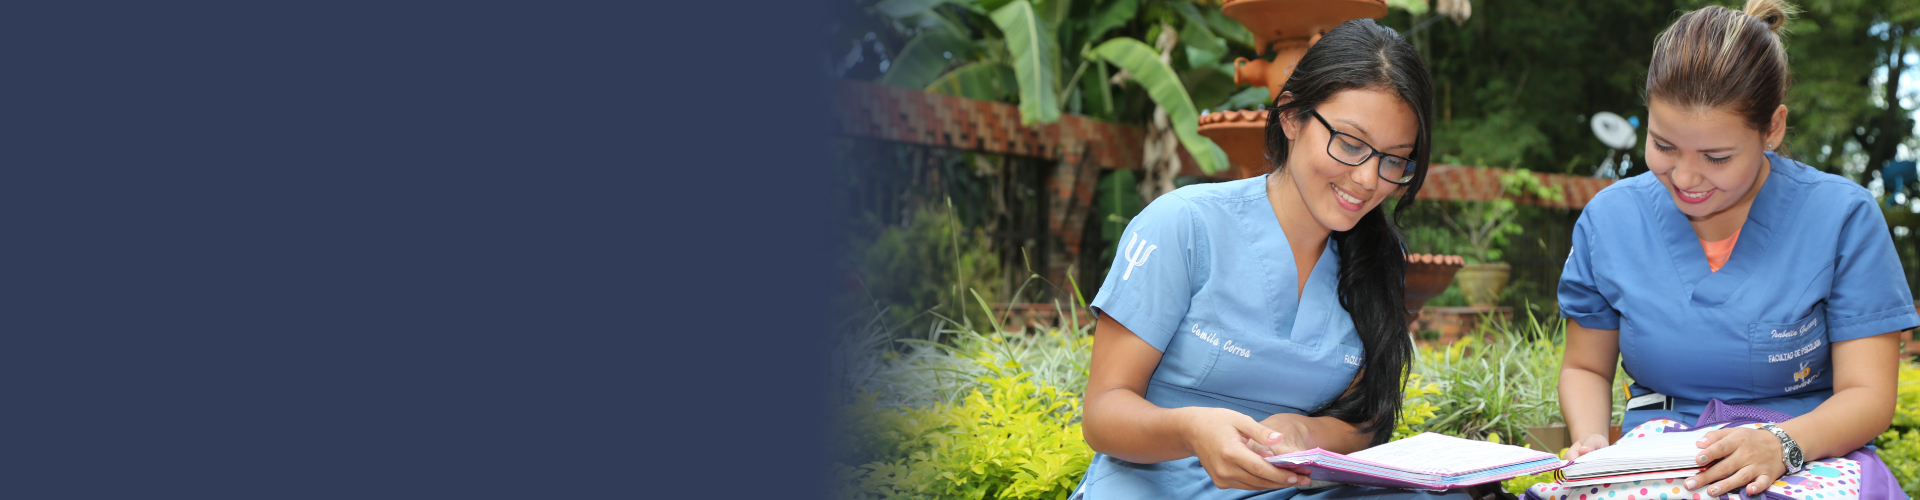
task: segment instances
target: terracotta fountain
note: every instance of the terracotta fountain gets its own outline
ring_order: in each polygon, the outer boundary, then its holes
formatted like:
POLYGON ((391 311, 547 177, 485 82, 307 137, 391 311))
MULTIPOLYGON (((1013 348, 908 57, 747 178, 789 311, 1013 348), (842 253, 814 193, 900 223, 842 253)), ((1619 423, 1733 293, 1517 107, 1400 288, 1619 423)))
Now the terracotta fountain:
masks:
MULTIPOLYGON (((1296 63, 1323 33, 1347 21, 1360 18, 1380 19, 1389 12, 1385 0, 1225 0, 1221 12, 1243 25, 1254 35, 1256 48, 1261 56, 1273 55, 1272 60, 1238 58, 1234 63, 1236 84, 1267 87, 1271 96, 1277 96, 1296 63)), ((1200 118, 1199 133, 1215 141, 1227 153, 1234 178, 1244 178, 1263 174, 1268 170, 1264 152, 1264 130, 1267 114, 1265 110, 1213 112, 1200 118)))
MULTIPOLYGON (((1380 19, 1389 12, 1385 0, 1224 0, 1222 12, 1252 31, 1259 56, 1273 55, 1271 60, 1238 58, 1234 63, 1236 84, 1267 87, 1271 96, 1278 96, 1297 62, 1325 32, 1347 21, 1362 18, 1380 19)), ((1268 111, 1260 110, 1213 112, 1199 118, 1199 133, 1215 141, 1228 155, 1232 178, 1249 178, 1269 171, 1264 152, 1264 134, 1268 111)), ((1410 316, 1416 315, 1426 301, 1444 291, 1464 262, 1460 256, 1412 254, 1407 257, 1409 262, 1405 300, 1410 316)))

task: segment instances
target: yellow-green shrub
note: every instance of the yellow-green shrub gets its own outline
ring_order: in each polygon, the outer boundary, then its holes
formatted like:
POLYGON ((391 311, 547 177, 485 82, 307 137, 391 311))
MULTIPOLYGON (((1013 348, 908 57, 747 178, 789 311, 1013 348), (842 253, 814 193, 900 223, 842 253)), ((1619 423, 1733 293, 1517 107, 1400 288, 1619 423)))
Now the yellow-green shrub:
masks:
POLYGON ((1431 383, 1423 384, 1421 374, 1410 374, 1404 394, 1401 410, 1392 439, 1397 440, 1413 436, 1423 432, 1416 429, 1436 414, 1439 408, 1427 401, 1427 396, 1441 394, 1440 386, 1431 383))
POLYGON ((1920 365, 1909 363, 1902 363, 1899 370, 1896 406, 1896 413, 1891 426, 1896 429, 1920 429, 1920 365))
POLYGON ((1889 430, 1876 440, 1879 455, 1892 471, 1901 489, 1910 497, 1920 497, 1920 430, 1908 430, 1903 434, 1894 430, 1889 430))
POLYGON ((1895 413, 1890 429, 1875 441, 1880 456, 1893 472, 1901 488, 1910 497, 1920 498, 1920 367, 1910 363, 1902 363, 1899 371, 1895 413))
POLYGON ((872 405, 873 397, 860 398, 866 408, 856 408, 843 418, 870 442, 861 443, 876 458, 858 467, 834 463, 834 478, 842 498, 879 499, 908 498, 1065 500, 1085 472, 1093 453, 1083 440, 1077 417, 1080 400, 1067 391, 1029 381, 1030 373, 1020 371, 1017 361, 998 362, 992 355, 980 354, 971 359, 989 370, 978 380, 986 389, 975 388, 958 404, 937 404, 922 408, 885 409, 872 405))

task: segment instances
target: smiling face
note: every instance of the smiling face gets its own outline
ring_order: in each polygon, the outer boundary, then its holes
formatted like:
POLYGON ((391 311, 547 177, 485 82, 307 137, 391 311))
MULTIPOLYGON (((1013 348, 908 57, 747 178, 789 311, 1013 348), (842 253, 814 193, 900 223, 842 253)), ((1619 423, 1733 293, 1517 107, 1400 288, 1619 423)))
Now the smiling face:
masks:
MULTIPOLYGON (((1378 206, 1395 193, 1399 186, 1382 179, 1379 174, 1381 157, 1368 158, 1360 166, 1349 166, 1329 155, 1330 130, 1309 114, 1284 120, 1287 136, 1291 138, 1284 173, 1314 222, 1330 231, 1346 231, 1354 227, 1364 214, 1378 206)), ((1418 132, 1418 118, 1412 109, 1396 94, 1376 89, 1355 89, 1334 94, 1315 109, 1328 125, 1373 147, 1377 152, 1407 157, 1412 157, 1418 132)), ((1331 148, 1355 147, 1342 141, 1334 141, 1331 148)))
POLYGON ((1775 113, 1774 125, 1764 132, 1749 127, 1740 115, 1725 109, 1691 109, 1674 106, 1654 98, 1649 104, 1648 138, 1645 153, 1648 168, 1664 185, 1677 207, 1691 219, 1699 221, 1749 206, 1761 179, 1768 170, 1768 161, 1764 153, 1777 144, 1784 132, 1786 109, 1783 104, 1775 113))

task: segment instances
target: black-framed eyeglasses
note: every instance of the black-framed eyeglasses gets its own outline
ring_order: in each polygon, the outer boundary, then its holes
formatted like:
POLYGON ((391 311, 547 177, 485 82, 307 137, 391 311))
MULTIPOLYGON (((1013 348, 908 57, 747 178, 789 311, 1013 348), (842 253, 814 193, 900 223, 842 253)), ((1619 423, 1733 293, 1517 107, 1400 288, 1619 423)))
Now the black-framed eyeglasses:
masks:
POLYGON ((1331 157, 1349 166, 1360 166, 1375 157, 1380 157, 1377 173, 1384 180, 1397 185, 1403 185, 1409 183, 1417 173, 1416 162, 1408 158, 1379 152, 1369 144, 1349 134, 1337 130, 1316 111, 1308 111, 1331 132, 1327 152, 1331 157))

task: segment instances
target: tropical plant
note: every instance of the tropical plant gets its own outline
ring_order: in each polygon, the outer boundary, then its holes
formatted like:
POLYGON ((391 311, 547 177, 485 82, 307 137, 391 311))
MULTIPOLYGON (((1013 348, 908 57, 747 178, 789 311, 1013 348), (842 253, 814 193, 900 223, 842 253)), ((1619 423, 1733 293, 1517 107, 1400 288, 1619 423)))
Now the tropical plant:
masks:
MULTIPOLYGON (((986 234, 978 228, 962 228, 949 207, 934 205, 913 210, 910 222, 902 226, 887 226, 872 237, 858 237, 850 245, 856 276, 861 285, 858 293, 841 299, 867 304, 882 304, 888 309, 881 317, 880 329, 902 335, 940 327, 937 314, 956 316, 966 315, 968 297, 963 290, 982 290, 990 299, 995 296, 1002 274, 999 261, 986 234)), ((973 312, 973 319, 984 322, 986 313, 973 312)), ((841 306, 855 311, 868 311, 866 307, 841 306)))
POLYGON ((1056 122, 1063 112, 1075 112, 1108 119, 1118 119, 1119 106, 1132 96, 1116 97, 1112 85, 1124 80, 1136 83, 1147 99, 1165 111, 1180 144, 1188 149, 1204 172, 1218 172, 1226 167, 1225 155, 1211 141, 1197 133, 1198 108, 1224 103, 1235 89, 1229 73, 1220 68, 1232 41, 1250 51, 1252 35, 1214 9, 1199 9, 1187 1, 1161 0, 1097 2, 1065 0, 886 0, 873 5, 876 12, 889 18, 910 38, 877 80, 882 83, 980 99, 1017 101, 1023 125, 1056 122), (1144 26, 1150 40, 1162 30, 1178 31, 1184 50, 1178 60, 1163 59, 1155 49, 1126 33, 1140 33, 1144 26), (1112 75, 1112 66, 1122 70, 1119 79, 1112 75))
MULTIPOLYGON (((1555 318, 1538 318, 1529 312, 1523 320, 1510 322, 1491 314, 1483 317, 1475 333, 1441 349, 1425 348, 1417 351, 1413 373, 1422 376, 1420 380, 1437 386, 1437 392, 1421 392, 1423 404, 1433 405, 1434 416, 1410 428, 1416 432, 1431 432, 1473 439, 1484 439, 1493 435, 1507 436, 1510 440, 1521 441, 1528 427, 1548 426, 1561 421, 1557 386, 1565 334, 1565 323, 1555 318)), ((1624 395, 1615 391, 1613 420, 1619 423, 1624 407, 1624 395)), ((1616 370, 1616 378, 1629 379, 1624 370, 1616 370)))
POLYGON ((987 370, 974 381, 985 387, 972 388, 960 402, 897 409, 881 407, 872 393, 864 394, 854 405, 846 420, 872 438, 864 444, 872 460, 856 465, 834 464, 834 484, 854 491, 842 491, 841 498, 869 498, 1064 499, 1082 477, 1093 454, 1082 439, 1077 415, 1079 399, 1066 389, 1032 381, 1033 372, 1021 371, 1022 365, 983 351, 971 353, 967 359, 987 370))
MULTIPOLYGON (((1156 109, 1163 113, 1170 131, 1206 173, 1222 171, 1227 165, 1224 153, 1196 129, 1201 109, 1244 109, 1268 102, 1266 88, 1240 88, 1234 81, 1231 61, 1237 57, 1258 58, 1252 34, 1221 12, 1217 2, 1182 0, 883 0, 868 7, 880 20, 870 33, 883 30, 906 40, 897 53, 887 54, 882 46, 877 48, 883 60, 876 82, 984 100, 1016 100, 1024 125, 1051 123, 1067 112, 1126 123, 1152 125, 1156 109)), ((1393 8, 1426 10, 1423 1, 1395 1, 1393 8)))
MULTIPOLYGON (((1085 473, 1093 454, 1081 437, 1079 410, 1087 373, 1091 327, 1066 314, 1056 326, 1012 334, 996 318, 982 324, 942 317, 943 326, 925 339, 893 339, 908 347, 904 352, 882 347, 888 337, 867 327, 849 334, 836 349, 834 366, 842 400, 837 403, 833 480, 838 498, 1064 499, 1085 473)), ((974 305, 988 311, 987 303, 976 295, 974 305)))
POLYGON ((1555 202, 1563 198, 1560 190, 1545 184, 1533 173, 1524 169, 1514 169, 1501 175, 1500 180, 1505 196, 1494 200, 1457 202, 1455 210, 1441 210, 1439 214, 1446 225, 1457 232, 1457 239, 1442 240, 1457 244, 1456 250, 1472 264, 1492 263, 1501 261, 1509 236, 1521 233, 1525 229, 1515 222, 1519 212, 1514 197, 1531 196, 1555 202))

